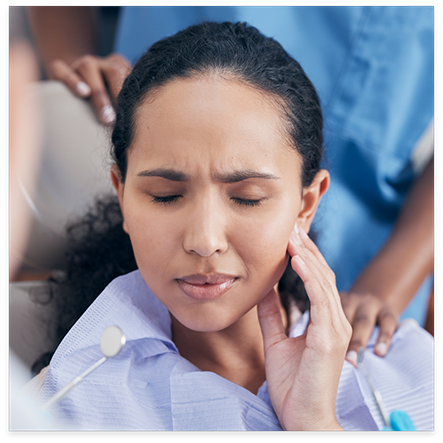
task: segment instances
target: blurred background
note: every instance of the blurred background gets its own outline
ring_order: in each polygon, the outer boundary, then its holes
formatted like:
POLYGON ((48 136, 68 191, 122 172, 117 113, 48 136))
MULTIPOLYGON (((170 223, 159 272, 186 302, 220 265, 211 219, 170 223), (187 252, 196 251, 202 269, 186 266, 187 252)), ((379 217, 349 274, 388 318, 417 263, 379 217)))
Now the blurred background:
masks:
MULTIPOLYGON (((45 90, 34 88, 30 85, 29 95, 33 100, 38 99, 39 106, 44 107, 41 124, 46 128, 40 135, 39 144, 46 147, 38 158, 28 157, 25 161, 34 163, 34 171, 41 167, 45 176, 35 177, 35 181, 29 190, 21 186, 21 191, 34 192, 38 201, 32 201, 31 195, 27 195, 27 203, 33 210, 27 215, 31 220, 29 236, 33 238, 33 244, 23 245, 24 249, 19 253, 17 269, 10 281, 27 281, 46 280, 63 261, 64 224, 70 215, 81 214, 90 201, 72 190, 79 185, 77 177, 59 177, 56 170, 64 166, 69 170, 75 163, 75 159, 81 156, 78 147, 82 139, 78 139, 79 133, 87 131, 83 139, 89 142, 91 138, 100 151, 107 149, 106 131, 98 125, 90 125, 92 115, 88 106, 75 98, 61 87, 57 88, 53 86, 45 90), (61 144, 66 145, 65 153, 70 151, 70 134, 77 139, 71 156, 64 158, 59 157, 52 162, 50 158, 58 155, 54 150, 61 144), (62 124, 65 133, 64 137, 53 129, 62 124), (77 118, 77 122, 67 126, 67 122, 77 118), (65 188, 60 190, 63 181, 67 182, 65 188), (85 114, 85 119, 81 118, 81 113, 85 114), (63 101, 66 105, 60 106, 63 101), (48 217, 50 211, 52 216, 48 217)), ((48 80, 47 74, 41 63, 33 36, 26 8, 21 6, 9 6, 9 34, 10 42, 22 41, 29 46, 39 70, 33 78, 28 80, 32 83, 48 80)), ((99 56, 106 56, 112 52, 117 21, 120 7, 116 6, 87 7, 92 10, 97 30, 97 50, 99 56)), ((97 167, 101 167, 100 163, 107 153, 99 152, 100 158, 95 158, 92 173, 101 174, 101 182, 107 182, 107 164, 103 164, 105 170, 97 172, 97 167)), ((104 185, 94 183, 99 192, 104 185)), ((92 183, 83 183, 83 189, 87 189, 92 183)), ((91 170, 86 167, 85 177, 91 170)), ((31 155, 29 150, 26 155, 31 155)))

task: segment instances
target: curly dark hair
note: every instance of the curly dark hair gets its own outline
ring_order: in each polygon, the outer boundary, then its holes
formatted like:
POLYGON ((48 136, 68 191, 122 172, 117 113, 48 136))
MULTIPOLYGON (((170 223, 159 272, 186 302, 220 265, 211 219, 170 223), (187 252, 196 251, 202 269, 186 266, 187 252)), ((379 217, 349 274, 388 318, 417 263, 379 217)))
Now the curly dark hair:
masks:
POLYGON ((47 293, 43 294, 38 291, 33 294, 35 301, 46 304, 52 304, 54 312, 53 321, 46 326, 50 341, 53 345, 53 350, 43 355, 33 364, 32 371, 35 375, 48 364, 56 348, 68 331, 110 282, 117 277, 137 269, 137 267, 129 237, 124 231, 122 225, 123 218, 117 198, 113 195, 98 199, 87 213, 78 220, 72 222, 67 228, 67 238, 66 271, 55 277, 49 278, 49 298, 47 293))
MULTIPOLYGON (((126 79, 118 96, 116 121, 112 135, 112 156, 119 169, 121 181, 125 180, 128 154, 134 135, 138 108, 145 100, 154 98, 157 91, 172 80, 213 73, 242 82, 265 93, 279 105, 290 145, 300 153, 303 163, 301 182, 303 187, 309 186, 319 170, 323 151, 323 121, 319 98, 314 87, 297 61, 290 57, 278 42, 261 34, 257 29, 244 23, 211 23, 192 26, 153 44, 137 63, 126 79)), ((56 346, 76 321, 111 280, 137 268, 129 236, 122 229, 122 214, 115 196, 97 202, 95 208, 81 220, 68 228, 69 243, 68 270, 65 277, 51 280, 51 293, 58 312, 57 323, 54 328, 54 342, 56 346)), ((290 303, 295 302, 302 312, 309 308, 309 301, 302 282, 289 263, 279 283, 280 298, 288 313, 290 303)), ((48 364, 52 353, 47 353, 33 366, 36 371, 48 364)))

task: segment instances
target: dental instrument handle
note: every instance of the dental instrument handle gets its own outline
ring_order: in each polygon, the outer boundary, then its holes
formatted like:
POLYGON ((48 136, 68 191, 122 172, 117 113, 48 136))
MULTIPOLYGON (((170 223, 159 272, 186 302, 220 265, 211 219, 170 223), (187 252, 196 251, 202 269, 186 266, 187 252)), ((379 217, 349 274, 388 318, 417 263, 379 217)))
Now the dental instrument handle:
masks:
POLYGON ((376 388, 373 383, 371 378, 365 369, 362 365, 360 360, 358 367, 362 374, 363 374, 369 385, 383 419, 386 427, 390 427, 391 423, 390 416, 385 406, 380 393, 376 388))
POLYGON ((395 410, 391 412, 390 417, 391 427, 384 430, 403 431, 415 431, 416 429, 414 424, 411 418, 406 411, 399 410, 395 410))
POLYGON ((59 401, 89 374, 107 360, 108 357, 104 356, 98 361, 80 375, 75 378, 63 388, 59 391, 47 402, 43 405, 43 409, 48 409, 52 406, 59 401))
POLYGON ((385 422, 386 426, 391 426, 391 421, 390 416, 387 410, 381 397, 381 395, 379 391, 375 389, 373 392, 375 398, 381 414, 385 422))

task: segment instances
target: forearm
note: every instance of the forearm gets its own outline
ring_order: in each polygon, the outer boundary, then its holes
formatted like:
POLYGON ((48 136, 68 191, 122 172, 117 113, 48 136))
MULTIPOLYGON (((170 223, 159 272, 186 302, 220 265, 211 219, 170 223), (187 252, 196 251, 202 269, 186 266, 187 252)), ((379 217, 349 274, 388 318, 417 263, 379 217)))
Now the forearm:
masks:
POLYGON ((433 158, 413 185, 397 221, 392 234, 384 246, 357 280, 351 290, 360 293, 371 293, 380 297, 386 301, 399 313, 406 307, 425 279, 433 270, 434 264, 433 260, 434 200, 434 163, 433 158))
POLYGON ((95 54, 97 45, 95 15, 95 8, 91 7, 28 7, 27 10, 30 24, 35 40, 42 64, 47 72, 49 72, 49 66, 52 61, 56 59, 61 59, 70 64, 78 57, 85 54, 95 54))

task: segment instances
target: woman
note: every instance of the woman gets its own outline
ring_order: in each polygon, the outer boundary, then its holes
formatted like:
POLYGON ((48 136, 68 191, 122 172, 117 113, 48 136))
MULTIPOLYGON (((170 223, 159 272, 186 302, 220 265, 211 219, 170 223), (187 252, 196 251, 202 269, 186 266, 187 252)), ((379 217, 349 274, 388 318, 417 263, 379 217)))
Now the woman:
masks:
POLYGON ((335 274, 345 313, 353 328, 347 359, 354 362, 360 347, 365 347, 375 325, 379 325, 378 356, 387 353, 398 319, 413 318, 433 332, 426 319, 432 318, 429 302, 433 284, 433 159, 422 154, 422 135, 431 133, 434 108, 434 13, 432 7, 317 7, 197 6, 180 7, 120 6, 113 54, 99 58, 94 41, 94 7, 31 7, 29 13, 44 66, 49 77, 64 82, 76 95, 90 100, 100 120, 108 124, 116 118, 112 106, 133 61, 137 60, 147 46, 190 25, 206 21, 247 22, 278 41, 292 57, 299 61, 318 91, 325 121, 324 135, 328 149, 323 161, 331 175, 331 185, 319 208, 321 215, 314 220, 314 228, 319 234, 315 242, 335 274), (420 157, 427 165, 418 163, 420 157))
MULTIPOLYGON (((111 174, 123 218, 123 229, 129 236, 138 270, 114 280, 73 327, 55 353, 46 376, 42 399, 48 398, 100 357, 99 338, 105 327, 116 323, 124 332, 128 341, 120 354, 93 373, 52 411, 62 420, 85 429, 206 430, 310 430, 377 429, 380 422, 366 388, 352 366, 343 362, 352 331, 342 309, 333 273, 307 234, 319 203, 329 184, 329 174, 319 166, 322 152, 322 117, 317 93, 299 65, 277 43, 244 24, 204 24, 191 27, 153 45, 128 76, 119 95, 116 125, 112 134, 114 163, 111 174), (303 280, 311 308, 296 325, 289 315, 297 310, 279 291, 295 274, 303 280)), ((418 403, 415 389, 419 384, 421 404, 432 404, 432 379, 416 365, 407 370, 414 383, 405 399, 390 398, 389 408, 418 403)), ((402 327, 383 369, 394 367, 402 337, 408 332, 422 339, 420 361, 432 369, 432 340, 416 327, 402 327)), ((378 357, 373 354, 364 357, 376 372, 378 357)), ((295 302, 301 294, 292 294, 295 302)), ((430 426, 424 420, 418 426, 430 426)))

